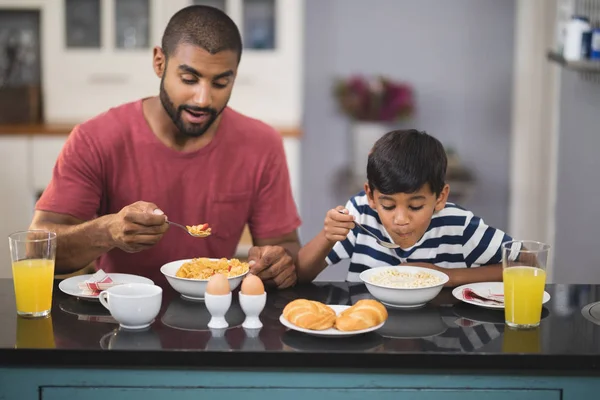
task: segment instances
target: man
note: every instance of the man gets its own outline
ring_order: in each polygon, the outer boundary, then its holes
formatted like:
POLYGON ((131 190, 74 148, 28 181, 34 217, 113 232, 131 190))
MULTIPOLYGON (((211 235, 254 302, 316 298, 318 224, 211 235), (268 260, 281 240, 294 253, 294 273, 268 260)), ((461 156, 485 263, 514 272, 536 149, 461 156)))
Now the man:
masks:
POLYGON ((160 80, 160 95, 115 107, 74 128, 57 161, 50 184, 37 204, 31 228, 52 230, 58 233, 56 272, 65 273, 75 271, 96 260, 96 267, 108 272, 126 272, 145 276, 161 282, 160 265, 173 260, 196 257, 232 258, 245 224, 249 225, 254 244, 249 253, 252 271, 268 285, 284 289, 297 282, 294 261, 300 246, 297 231, 300 221, 291 191, 282 138, 275 130, 259 121, 242 115, 227 107, 237 72, 242 50, 240 33, 232 20, 220 10, 204 6, 190 6, 174 14, 165 30, 161 46, 154 49, 153 68, 160 80), (209 224, 213 232, 208 238, 193 238, 180 229, 168 230, 168 220, 188 225, 209 224))

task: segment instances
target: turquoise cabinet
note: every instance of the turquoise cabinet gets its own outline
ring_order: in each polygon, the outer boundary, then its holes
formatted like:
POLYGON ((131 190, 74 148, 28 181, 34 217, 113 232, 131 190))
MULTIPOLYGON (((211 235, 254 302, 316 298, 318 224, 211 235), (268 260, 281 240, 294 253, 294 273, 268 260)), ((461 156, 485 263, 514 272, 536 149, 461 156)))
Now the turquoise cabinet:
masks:
POLYGON ((379 400, 567 400, 597 399, 600 391, 600 377, 541 375, 522 373, 518 375, 508 375, 500 373, 493 375, 461 370, 414 373, 400 370, 382 370, 378 372, 327 369, 317 370, 287 369, 283 370, 253 369, 249 370, 231 369, 103 369, 79 368, 0 368, 0 400, 63 400, 74 399, 97 400, 187 400, 198 399, 237 400, 364 400, 368 398, 379 400))
POLYGON ((480 389, 476 390, 458 389, 402 388, 347 389, 341 388, 155 388, 151 387, 141 388, 114 387, 106 388, 72 387, 48 387, 41 390, 41 400, 85 399, 90 400, 162 400, 166 399, 179 400, 205 399, 234 400, 260 400, 275 399, 298 400, 314 399, 333 400, 364 400, 369 397, 378 400, 433 400, 437 399, 452 400, 482 400, 482 395, 485 400, 561 400, 561 390, 497 389, 480 389))

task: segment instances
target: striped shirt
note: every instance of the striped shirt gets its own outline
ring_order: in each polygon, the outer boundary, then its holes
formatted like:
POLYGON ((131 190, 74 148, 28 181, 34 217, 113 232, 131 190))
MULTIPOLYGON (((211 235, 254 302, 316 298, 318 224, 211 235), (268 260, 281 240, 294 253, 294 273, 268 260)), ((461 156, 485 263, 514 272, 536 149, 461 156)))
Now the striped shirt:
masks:
MULTIPOLYGON (((388 249, 378 245, 375 239, 357 227, 350 231, 346 239, 335 244, 326 259, 328 265, 333 265, 345 259, 350 259, 350 267, 346 281, 359 281, 359 273, 372 267, 386 265, 396 265, 413 262, 431 263, 444 268, 467 268, 501 263, 501 243, 514 240, 502 231, 487 225, 483 220, 472 213, 452 203, 447 203, 444 209, 434 214, 425 233, 416 244, 407 249, 388 249)), ((391 237, 382 224, 377 212, 369 206, 366 193, 362 191, 347 202, 346 207, 356 220, 382 241, 392 242, 391 237)))

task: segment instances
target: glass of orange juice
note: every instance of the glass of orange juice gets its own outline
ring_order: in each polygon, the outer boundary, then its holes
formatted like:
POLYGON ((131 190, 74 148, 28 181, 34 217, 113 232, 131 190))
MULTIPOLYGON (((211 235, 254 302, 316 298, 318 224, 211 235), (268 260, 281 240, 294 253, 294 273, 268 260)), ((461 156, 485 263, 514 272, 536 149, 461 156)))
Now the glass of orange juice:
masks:
POLYGON ((13 233, 9 237, 9 243, 12 262, 13 279, 16 301, 17 315, 24 317, 44 317, 50 314, 51 309, 56 249, 56 233, 43 230, 31 230, 13 233))
POLYGON ((546 269, 550 248, 547 244, 535 241, 511 241, 502 244, 503 279, 505 311, 505 322, 510 328, 529 329, 539 326, 541 318, 544 290, 546 282, 546 269))

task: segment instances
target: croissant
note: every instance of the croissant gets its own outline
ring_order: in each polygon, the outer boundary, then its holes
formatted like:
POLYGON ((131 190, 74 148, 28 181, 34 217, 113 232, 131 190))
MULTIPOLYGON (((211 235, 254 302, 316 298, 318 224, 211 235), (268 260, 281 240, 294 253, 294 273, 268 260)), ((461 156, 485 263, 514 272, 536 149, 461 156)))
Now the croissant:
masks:
POLYGON ((323 330, 328 329, 334 326, 336 318, 336 314, 334 310, 325 304, 315 301, 303 299, 297 299, 287 304, 283 311, 283 316, 291 323, 301 328, 313 330, 323 330))
POLYGON ((353 331, 365 329, 378 325, 386 321, 388 317, 387 309, 382 304, 375 300, 369 299, 362 299, 351 307, 345 310, 337 316, 335 324, 336 328, 341 331, 353 331))

